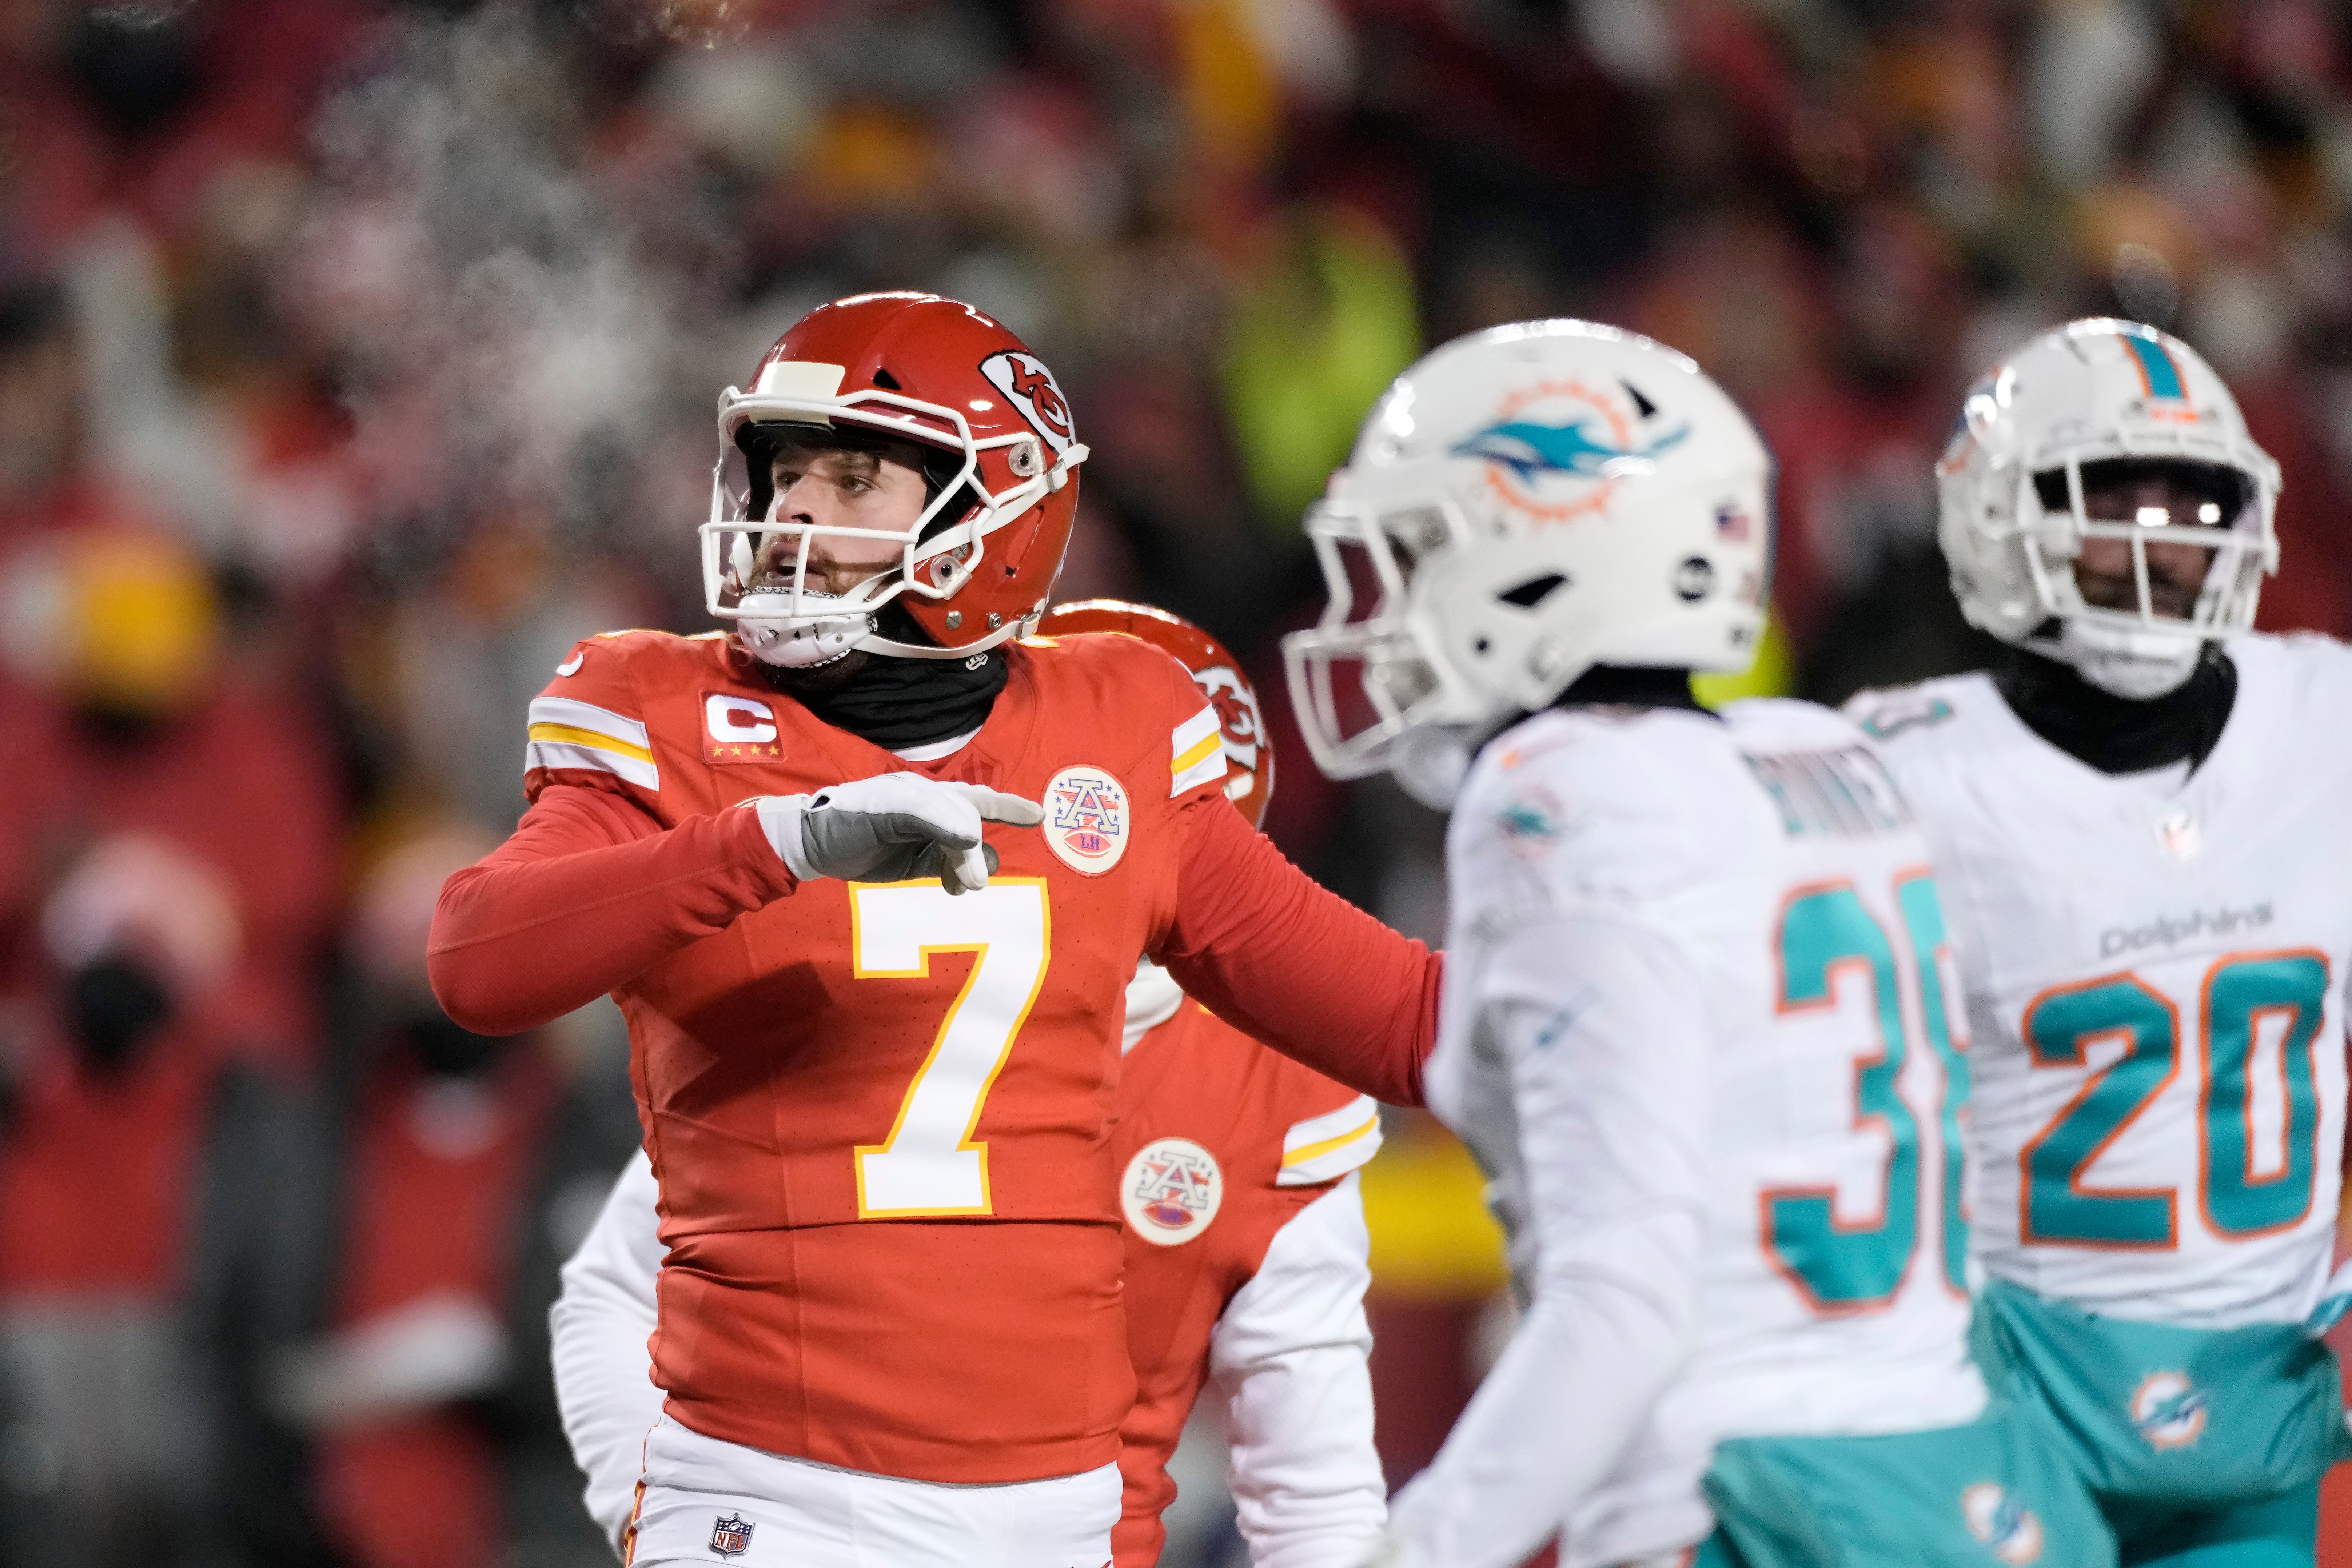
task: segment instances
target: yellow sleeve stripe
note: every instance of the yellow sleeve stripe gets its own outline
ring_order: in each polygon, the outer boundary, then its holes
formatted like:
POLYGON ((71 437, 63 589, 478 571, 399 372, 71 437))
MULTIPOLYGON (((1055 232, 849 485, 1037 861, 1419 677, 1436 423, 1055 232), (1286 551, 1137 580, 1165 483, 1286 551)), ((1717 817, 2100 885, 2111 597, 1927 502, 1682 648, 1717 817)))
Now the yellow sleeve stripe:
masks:
POLYGON ((528 717, 531 723, 560 724, 589 731, 642 748, 650 746, 649 735, 644 722, 590 702, 568 698, 541 696, 530 700, 528 717))
POLYGON ((1180 757, 1175 766, 1179 771, 1183 766, 1182 754, 1194 750, 1202 741, 1219 737, 1221 728, 1214 707, 1204 706, 1172 729, 1171 750, 1180 757))
POLYGON ((1294 1124, 1288 1131, 1276 1184, 1282 1187, 1313 1185, 1334 1181, 1370 1162, 1383 1144, 1378 1105, 1369 1096, 1360 1096, 1331 1112, 1294 1124))
POLYGON ((1171 773, 1181 773, 1207 758, 1223 742, 1220 735, 1213 733, 1175 757, 1171 763, 1171 773))
POLYGON ((1171 734, 1171 799, 1178 798, 1190 790, 1224 779, 1227 770, 1220 724, 1214 708, 1204 707, 1175 728, 1171 734))
POLYGON ((1301 1165, 1364 1137, 1378 1129, 1379 1120, 1376 1112, 1360 1125, 1339 1135, 1286 1152, 1281 1163, 1285 1169, 1301 1165))
POLYGON ((653 754, 647 748, 592 731, 557 723, 537 722, 530 725, 528 734, 530 741, 562 742, 611 752, 648 763, 654 761, 653 754))

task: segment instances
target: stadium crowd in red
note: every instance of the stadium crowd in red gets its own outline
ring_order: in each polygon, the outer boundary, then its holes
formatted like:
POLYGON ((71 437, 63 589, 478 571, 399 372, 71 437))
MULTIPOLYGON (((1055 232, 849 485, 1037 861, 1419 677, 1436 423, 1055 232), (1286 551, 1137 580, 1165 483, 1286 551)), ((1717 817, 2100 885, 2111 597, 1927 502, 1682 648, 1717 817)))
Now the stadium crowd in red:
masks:
MULTIPOLYGON (((1691 353, 1752 410, 1779 458, 1782 540, 1766 679, 1825 699, 1970 660, 1934 546, 1931 464, 1970 374, 2044 323, 2107 310, 2179 331, 2214 361, 2287 476, 2266 625, 2352 629, 2352 29, 2322 0, 2038 5, 2013 0, 602 0, 468 5, 317 0, 58 0, 0 19, 0 1563, 348 1563, 375 1568, 604 1562, 554 1420, 543 1343, 554 1268, 635 1139, 615 1018, 599 1011, 506 1043, 457 1029, 424 987, 421 938, 436 888, 520 813, 523 705, 576 636, 615 626, 701 626, 692 531, 708 496, 711 399, 808 305, 866 288, 922 286, 982 302, 1055 364, 1094 453, 1062 597, 1116 592, 1165 605, 1252 650, 1306 616, 1315 586, 1297 522, 1378 389, 1423 345, 1488 322, 1563 312, 1623 321, 1691 353)), ((1294 742, 1269 827, 1295 857, 1409 931, 1435 933, 1434 823, 1388 790, 1323 784, 1294 742)), ((1427 1456, 1462 1390, 1456 1351, 1391 1369, 1392 1479, 1427 1456)), ((1393 1345, 1457 1340, 1473 1305, 1393 1307, 1393 1345)))

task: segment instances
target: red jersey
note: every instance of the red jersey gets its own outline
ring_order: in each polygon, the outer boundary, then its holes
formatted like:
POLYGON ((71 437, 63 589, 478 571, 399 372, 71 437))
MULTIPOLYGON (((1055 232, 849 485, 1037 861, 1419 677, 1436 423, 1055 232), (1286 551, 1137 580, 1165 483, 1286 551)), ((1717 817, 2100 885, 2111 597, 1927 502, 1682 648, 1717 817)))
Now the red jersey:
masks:
POLYGON ((1273 1053, 1186 998, 1173 1016, 1144 1036, 1126 1056, 1120 1100, 1128 1108, 1113 1142, 1125 1229, 1127 1332, 1138 1380, 1137 1399, 1120 1430, 1124 1506, 1111 1539, 1118 1568, 1150 1568, 1165 1538, 1160 1516, 1177 1490, 1166 1469, 1208 1372, 1212 1332, 1235 1294, 1255 1276, 1282 1225, 1378 1150, 1379 1113, 1371 1100, 1273 1053))
POLYGON ((722 639, 628 632, 583 642, 532 710, 529 815, 507 847, 445 888, 430 958, 444 1006, 469 1027, 513 1030, 611 987, 629 1019, 639 1106, 662 1196, 663 1268, 654 1366, 675 1418, 707 1436, 858 1470, 947 1482, 1007 1482, 1082 1471, 1113 1460, 1133 1388, 1118 1290, 1122 1262, 1111 1139, 1124 987, 1146 952, 1238 1020, 1371 1089, 1416 1100, 1418 1063, 1434 1032, 1435 961, 1307 883, 1217 797, 1223 769, 1217 720, 1181 665, 1135 638, 1093 636, 1008 647, 1008 682, 978 735, 950 758, 912 764, 834 727, 740 672, 722 639), (987 827, 1002 863, 985 890, 951 898, 937 883, 794 885, 740 802, 906 769, 1018 793, 1046 806, 1040 828, 987 827))

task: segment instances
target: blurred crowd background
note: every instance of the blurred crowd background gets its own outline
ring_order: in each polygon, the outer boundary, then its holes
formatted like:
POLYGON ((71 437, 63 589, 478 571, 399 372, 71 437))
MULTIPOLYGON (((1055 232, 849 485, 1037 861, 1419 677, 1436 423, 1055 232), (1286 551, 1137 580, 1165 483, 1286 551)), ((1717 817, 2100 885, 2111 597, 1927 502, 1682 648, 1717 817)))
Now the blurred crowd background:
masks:
MULTIPOLYGON (((2039 326, 2104 310, 2174 329, 2215 362, 2286 476, 2268 626, 2352 628, 2352 29, 2327 0, 14 0, 0 16, 0 1564, 583 1568, 612 1560, 580 1512, 544 1368, 553 1275, 636 1137, 616 1014, 595 1007, 535 1037, 486 1041, 442 1018, 422 980, 422 937, 437 885, 517 817, 525 704, 576 637, 624 625, 701 629, 693 529, 707 506, 714 399, 805 308, 861 289, 934 288, 998 314, 1055 366, 1093 454, 1063 595, 1126 594, 1194 616, 1250 658, 1280 715, 1273 640, 1319 602, 1297 521, 1381 384, 1425 346, 1491 322, 1566 312, 1631 324, 1693 354, 1751 409, 1780 461, 1776 627, 1753 685, 1825 698, 1972 662, 1935 552, 1930 466, 1968 380, 2039 326)), ((1366 1185, 1375 1229, 1382 1447, 1395 1480, 1424 1463, 1508 1320, 1475 1171, 1428 1123, 1402 1117, 1366 1185)), ((1325 785, 1289 730, 1275 835, 1330 885, 1421 935, 1441 928, 1436 822, 1386 787, 1325 785)), ((1171 1565, 1234 1561, 1210 1434, 1190 1455, 1171 1565)))

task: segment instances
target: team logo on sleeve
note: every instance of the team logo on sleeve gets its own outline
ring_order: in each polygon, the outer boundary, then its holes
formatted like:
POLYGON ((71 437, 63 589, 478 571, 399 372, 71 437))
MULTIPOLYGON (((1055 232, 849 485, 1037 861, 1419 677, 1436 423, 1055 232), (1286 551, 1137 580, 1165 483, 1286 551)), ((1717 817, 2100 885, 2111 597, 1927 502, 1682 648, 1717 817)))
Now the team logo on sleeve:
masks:
POLYGON ((2154 1448, 2162 1451, 2188 1447, 2195 1442, 2206 1427, 2208 1399, 2182 1373, 2160 1370, 2145 1377, 2130 1400, 2130 1414, 2137 1433, 2154 1448))
POLYGON ((1564 834, 1568 813, 1552 792, 1538 783, 1523 787, 1496 817, 1496 826, 1503 842, 1523 859, 1540 859, 1557 845, 1564 834))
POLYGON ((709 1548, 721 1557, 733 1558, 746 1552, 755 1526, 737 1513, 719 1516, 715 1522, 709 1548))
POLYGON ((1101 875, 1118 864, 1131 834, 1132 816, 1127 795, 1118 779, 1104 769, 1075 765, 1059 771, 1047 784, 1042 802, 1046 815, 1042 829, 1048 848, 1069 868, 1087 875, 1101 875))
POLYGON ((706 693, 703 698, 706 761, 715 763, 747 763, 777 760, 782 754, 778 726, 772 708, 761 700, 731 693, 706 693))
POLYGON ((1860 721, 1860 727, 1875 740, 1890 741, 1909 730, 1933 727, 1951 719, 1955 710, 1941 698, 1923 699, 1916 695, 1898 697, 1879 705, 1860 721))
POLYGON ((1966 1488, 1961 1495, 1962 1510, 1969 1531, 2001 1563, 2019 1565, 2031 1564, 2041 1557, 2044 1543, 2043 1529, 2036 1516, 2005 1488, 1996 1483, 1981 1483, 1966 1488))
POLYGON ((1132 1158, 1120 1183, 1122 1210, 1132 1230, 1148 1241, 1159 1246, 1175 1246, 1190 1241, 1205 1231, 1221 1207, 1224 1184, 1220 1165, 1207 1149, 1183 1137, 1165 1137, 1150 1143, 1132 1158))

